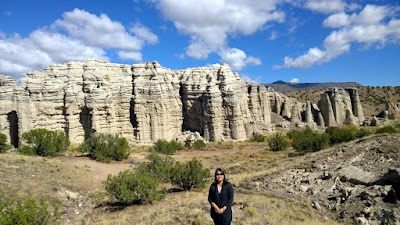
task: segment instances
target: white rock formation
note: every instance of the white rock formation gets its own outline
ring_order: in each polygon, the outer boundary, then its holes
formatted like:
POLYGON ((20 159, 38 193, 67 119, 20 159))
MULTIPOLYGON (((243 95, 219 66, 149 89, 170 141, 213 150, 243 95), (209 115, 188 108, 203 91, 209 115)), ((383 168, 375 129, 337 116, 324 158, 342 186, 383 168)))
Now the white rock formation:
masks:
POLYGON ((246 139, 255 131, 258 123, 270 124, 270 92, 263 86, 243 81, 225 64, 218 68, 192 68, 184 70, 172 70, 161 67, 157 62, 142 63, 133 65, 114 64, 97 60, 89 60, 85 62, 71 62, 61 65, 52 65, 39 72, 35 71, 22 78, 19 86, 9 77, 0 75, 0 132, 5 133, 15 146, 22 133, 37 128, 64 131, 72 142, 80 143, 93 132, 117 133, 133 142, 149 143, 161 139, 171 140, 186 130, 198 132, 207 140, 213 141, 231 139, 237 140, 246 139))

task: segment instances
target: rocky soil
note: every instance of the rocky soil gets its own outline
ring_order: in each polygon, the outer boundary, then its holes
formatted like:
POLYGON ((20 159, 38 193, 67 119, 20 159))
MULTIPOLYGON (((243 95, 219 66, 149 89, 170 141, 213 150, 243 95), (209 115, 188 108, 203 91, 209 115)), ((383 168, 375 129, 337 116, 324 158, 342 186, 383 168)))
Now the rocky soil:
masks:
POLYGON ((307 202, 323 215, 334 217, 340 221, 354 220, 359 224, 400 224, 400 135, 385 135, 367 138, 338 146, 306 156, 304 162, 296 168, 284 170, 271 174, 254 178, 251 182, 247 182, 244 189, 284 198, 301 200, 307 202))

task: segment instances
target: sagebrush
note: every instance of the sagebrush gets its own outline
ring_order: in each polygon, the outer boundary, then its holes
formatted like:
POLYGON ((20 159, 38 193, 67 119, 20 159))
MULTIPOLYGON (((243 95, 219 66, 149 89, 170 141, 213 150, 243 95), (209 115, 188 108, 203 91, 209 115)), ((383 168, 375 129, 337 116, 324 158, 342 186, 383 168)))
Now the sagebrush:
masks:
POLYGON ((113 196, 121 203, 125 204, 129 204, 151 202, 155 200, 163 199, 166 195, 166 191, 165 187, 159 190, 159 182, 151 173, 141 172, 137 172, 135 173, 129 170, 124 171, 115 176, 109 175, 106 181, 103 182, 104 185, 107 192, 113 196))
POLYGON ((55 156, 60 154, 65 151, 69 148, 70 142, 68 138, 64 132, 58 131, 50 131, 45 129, 36 129, 23 133, 22 136, 23 144, 19 146, 18 151, 24 154, 30 155, 35 154, 42 156, 55 156))
POLYGON ((96 133, 92 133, 89 138, 84 141, 79 147, 78 150, 83 153, 89 153, 90 157, 94 158, 100 161, 109 163, 111 160, 115 160, 120 161, 128 158, 130 154, 129 149, 129 145, 127 141, 124 137, 120 137, 116 134, 114 135, 110 134, 96 133))

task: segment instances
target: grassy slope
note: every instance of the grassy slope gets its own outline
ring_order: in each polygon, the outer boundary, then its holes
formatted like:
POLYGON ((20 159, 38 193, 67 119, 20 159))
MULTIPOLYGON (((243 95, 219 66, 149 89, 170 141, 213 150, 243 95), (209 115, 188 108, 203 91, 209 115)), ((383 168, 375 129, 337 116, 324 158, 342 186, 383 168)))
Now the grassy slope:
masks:
MULTIPOLYGON (((196 219, 203 224, 212 224, 209 215, 209 205, 207 201, 207 187, 201 190, 170 193, 166 199, 146 205, 119 206, 98 197, 98 193, 104 191, 100 182, 108 170, 116 174, 119 167, 121 171, 131 167, 142 161, 147 152, 133 153, 129 159, 121 163, 104 164, 82 157, 69 157, 45 158, 33 156, 24 156, 13 153, 0 154, 0 189, 14 197, 35 196, 49 200, 56 199, 62 202, 63 224, 70 220, 69 224, 191 224, 196 219), (80 195, 77 199, 72 199, 65 195, 66 190, 80 195)), ((240 188, 241 183, 256 176, 276 171, 280 169, 300 166, 304 159, 295 160, 287 157, 288 152, 270 152, 264 144, 250 144, 245 142, 243 143, 214 144, 217 148, 207 151, 183 151, 173 157, 178 161, 185 161, 195 157, 201 160, 205 166, 213 170, 217 167, 226 168, 230 180, 235 186, 235 203, 233 207, 236 224, 339 224, 331 220, 322 220, 324 213, 313 210, 305 199, 289 200, 277 198, 258 193, 248 193, 240 188), (251 211, 245 207, 255 207, 251 211)))

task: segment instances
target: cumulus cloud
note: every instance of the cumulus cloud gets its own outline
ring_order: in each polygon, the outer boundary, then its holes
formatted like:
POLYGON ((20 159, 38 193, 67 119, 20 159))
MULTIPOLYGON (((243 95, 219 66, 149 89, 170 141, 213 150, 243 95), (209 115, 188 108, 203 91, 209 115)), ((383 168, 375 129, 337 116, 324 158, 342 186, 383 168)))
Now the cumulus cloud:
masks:
MULTIPOLYGON (((173 22, 177 30, 182 34, 189 35, 191 39, 189 45, 186 49, 187 55, 196 59, 206 59, 210 53, 219 53, 229 58, 226 48, 230 49, 228 46, 227 39, 229 35, 250 35, 263 28, 265 24, 272 21, 279 22, 283 22, 286 15, 275 6, 283 0, 260 1, 262 0, 251 1, 239 0, 226 1, 224 0, 205 0, 201 1, 191 0, 184 1, 172 0, 148 0, 157 4, 157 8, 161 11, 165 18, 173 22)), ((247 63, 239 63, 231 67, 240 68, 248 64, 257 64, 255 58, 249 58, 247 63)))
POLYGON ((151 32, 149 28, 146 27, 139 23, 136 23, 131 29, 130 27, 130 31, 138 38, 145 41, 150 44, 157 44, 158 42, 158 38, 155 34, 151 32))
POLYGON ((344 11, 346 8, 347 4, 341 0, 308 0, 306 3, 306 8, 323 13, 327 13, 327 14, 331 13, 344 11))
POLYGON ((109 60, 105 49, 116 50, 120 59, 127 60, 141 61, 142 57, 141 50, 146 43, 151 44, 157 43, 158 39, 149 29, 139 23, 134 25, 129 31, 120 23, 112 20, 105 14, 98 16, 82 10, 74 9, 73 11, 65 12, 62 16, 63 18, 56 21, 48 27, 45 27, 32 31, 27 38, 21 38, 18 34, 8 38, 4 35, 0 35, 0 54, 3 58, 0 62, 0 73, 11 75, 17 78, 21 77, 27 72, 34 70, 39 70, 53 63, 64 63, 68 61, 77 60, 82 61, 91 58, 95 58, 103 60, 109 60))
POLYGON ((299 83, 299 79, 298 78, 294 78, 290 81, 288 82, 290 83, 294 83, 295 84, 299 83))
POLYGON ((259 76, 254 79, 253 79, 247 74, 242 74, 241 73, 240 78, 248 82, 251 82, 259 84, 261 81, 262 77, 260 76, 259 76))
POLYGON ((383 46, 388 42, 398 42, 400 39, 400 19, 392 18, 387 22, 387 18, 393 14, 394 9, 387 6, 366 5, 361 12, 350 15, 343 13, 334 14, 328 17, 323 23, 324 26, 334 28, 341 28, 334 31, 326 37, 323 44, 324 48, 323 50, 316 47, 309 49, 307 53, 294 59, 290 57, 284 57, 284 65, 275 65, 273 69, 294 68, 310 68, 315 64, 319 64, 331 61, 333 59, 349 51, 352 43, 355 42, 363 45, 367 48, 376 44, 383 46))
POLYGON ((258 58, 250 56, 247 56, 245 52, 239 49, 235 48, 230 48, 228 49, 224 49, 219 52, 220 57, 221 55, 221 59, 220 61, 224 63, 228 63, 233 70, 240 70, 247 66, 248 65, 261 65, 261 60, 258 58))

